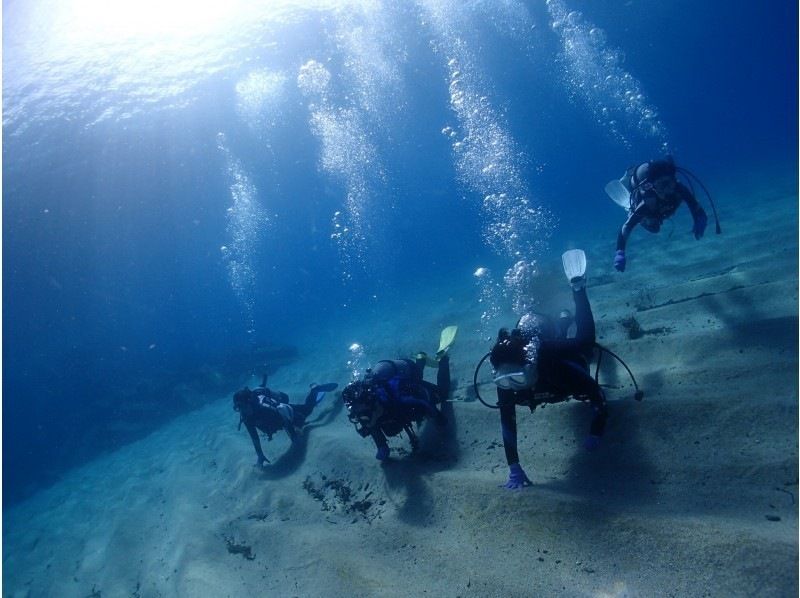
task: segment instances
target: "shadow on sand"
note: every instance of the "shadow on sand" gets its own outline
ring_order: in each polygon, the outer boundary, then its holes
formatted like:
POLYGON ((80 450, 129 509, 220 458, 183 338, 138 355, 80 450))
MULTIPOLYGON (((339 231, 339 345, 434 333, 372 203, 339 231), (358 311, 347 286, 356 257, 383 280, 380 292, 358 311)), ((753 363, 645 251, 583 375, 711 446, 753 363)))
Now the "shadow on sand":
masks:
POLYGON ((317 428, 328 424, 334 420, 342 410, 344 405, 338 396, 330 399, 331 406, 305 425, 295 441, 290 446, 288 450, 261 471, 263 479, 272 481, 282 479, 296 472, 304 461, 307 453, 308 441, 312 431, 317 428))
POLYGON ((457 428, 452 402, 445 402, 442 409, 447 421, 446 425, 438 426, 429 420, 425 422, 419 435, 420 448, 413 453, 405 449, 400 449, 401 458, 393 458, 383 464, 383 470, 388 487, 394 491, 399 490, 403 493, 393 492, 397 500, 403 503, 398 505, 398 517, 405 523, 415 526, 429 525, 435 506, 435 501, 429 485, 424 478, 430 474, 448 469, 458 462, 459 448, 457 428))

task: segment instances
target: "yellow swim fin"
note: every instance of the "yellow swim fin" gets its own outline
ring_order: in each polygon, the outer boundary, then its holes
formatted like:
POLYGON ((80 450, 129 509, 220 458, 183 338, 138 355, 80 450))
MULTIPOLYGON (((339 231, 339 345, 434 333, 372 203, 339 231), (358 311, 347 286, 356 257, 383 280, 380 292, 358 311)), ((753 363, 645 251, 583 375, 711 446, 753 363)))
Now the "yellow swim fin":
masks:
POLYGON ((425 367, 438 368, 440 359, 445 355, 452 345, 455 339, 458 330, 458 326, 452 325, 443 329, 440 336, 440 343, 439 348, 434 357, 429 356, 424 352, 418 352, 413 357, 414 361, 418 363, 423 362, 425 367))
POLYGON ((437 359, 441 358, 449 349, 453 344, 459 327, 454 324, 443 329, 440 336, 440 343, 439 348, 436 354, 437 359))

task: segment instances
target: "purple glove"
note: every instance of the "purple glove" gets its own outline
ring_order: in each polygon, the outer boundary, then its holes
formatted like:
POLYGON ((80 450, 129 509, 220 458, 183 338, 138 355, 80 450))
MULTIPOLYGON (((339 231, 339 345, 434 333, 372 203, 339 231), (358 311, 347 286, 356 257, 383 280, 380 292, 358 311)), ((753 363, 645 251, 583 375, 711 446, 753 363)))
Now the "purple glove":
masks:
POLYGON ((692 231, 696 240, 702 238, 707 225, 707 216, 704 211, 700 211, 694 219, 694 225, 692 231))
POLYGON ((502 486, 507 489, 520 489, 532 485, 532 483, 527 476, 519 463, 510 465, 509 480, 502 486))
POLYGON ((387 444, 382 446, 379 446, 376 455, 376 459, 381 461, 385 461, 389 456, 390 450, 387 444))
POLYGON ((588 435, 584 441, 584 447, 587 451, 592 452, 596 451, 600 445, 600 437, 595 435, 588 435))
POLYGON ((624 250, 617 250, 615 255, 614 262, 614 268, 620 272, 624 272, 626 264, 626 258, 624 250))

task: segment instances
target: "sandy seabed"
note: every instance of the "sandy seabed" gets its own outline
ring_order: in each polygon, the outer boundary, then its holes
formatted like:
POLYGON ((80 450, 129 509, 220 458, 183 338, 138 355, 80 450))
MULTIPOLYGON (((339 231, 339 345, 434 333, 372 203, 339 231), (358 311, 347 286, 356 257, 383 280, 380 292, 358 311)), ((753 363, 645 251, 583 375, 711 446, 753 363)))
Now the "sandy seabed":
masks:
MULTIPOLYGON (((396 357, 415 348, 435 349, 439 328, 458 323, 461 332, 451 353, 455 385, 446 429, 421 426, 422 450, 412 456, 406 438, 391 438, 392 460, 383 466, 374 459, 374 446, 354 433, 338 395, 326 399, 294 447, 282 433, 264 447, 273 464, 262 471, 253 467, 256 455, 226 396, 135 443, 69 473, 61 482, 3 513, 3 595, 8 597, 305 596, 598 596, 798 596, 798 346, 797 193, 762 191, 730 205, 757 204, 759 208, 725 215, 723 236, 714 235, 712 219, 705 238, 696 243, 680 219, 672 236, 635 232, 630 242, 628 273, 612 272, 613 235, 576 243, 586 249, 589 262, 589 293, 598 325, 598 341, 624 357, 647 395, 636 403, 625 371, 608 363, 600 376, 610 399, 611 416, 601 450, 589 454, 580 447, 590 419, 587 406, 576 402, 549 406, 532 414, 518 408, 521 460, 535 486, 519 492, 498 488, 507 476, 497 413, 476 402, 471 388, 474 365, 491 345, 477 330, 480 309, 471 280, 462 288, 418 297, 402 310, 320 333, 316 347, 270 382, 299 402, 310 382, 348 382, 347 347, 355 340, 365 342, 374 358, 396 357), (631 317, 640 327, 631 339, 631 317)), ((543 288, 557 289, 547 302, 569 307, 570 295, 554 252, 552 273, 543 274, 543 288)))

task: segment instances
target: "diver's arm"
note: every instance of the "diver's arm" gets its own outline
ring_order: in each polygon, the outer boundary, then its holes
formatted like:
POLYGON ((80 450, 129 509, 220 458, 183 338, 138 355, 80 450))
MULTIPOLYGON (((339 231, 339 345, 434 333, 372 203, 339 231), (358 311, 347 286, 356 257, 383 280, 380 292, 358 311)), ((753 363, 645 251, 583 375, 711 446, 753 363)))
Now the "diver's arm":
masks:
POLYGON ((678 190, 681 198, 686 204, 690 211, 694 221, 696 224, 700 220, 707 220, 707 216, 705 211, 690 190, 685 186, 679 183, 678 190))
POLYGON ((251 423, 245 422, 245 425, 250 436, 256 453, 259 460, 259 465, 263 462, 269 463, 269 461, 265 456, 262 449, 260 439, 256 427, 251 423))
POLYGON ((505 454, 508 465, 519 464, 519 459, 517 445, 517 436, 516 407, 514 399, 513 392, 503 389, 497 389, 498 400, 501 423, 501 429, 505 454))
POLYGON ((388 459, 390 451, 386 437, 377 425, 376 427, 371 430, 370 434, 377 448, 376 459, 383 461, 388 459))
POLYGON ((625 251, 627 241, 632 231, 635 227, 644 217, 647 208, 643 202, 635 211, 630 214, 628 218, 622 226, 618 235, 617 244, 617 251, 625 251))
POLYGON ((678 192, 681 198, 687 205, 692 215, 693 221, 693 225, 692 232, 696 240, 702 238, 708 222, 708 218, 704 210, 689 189, 683 185, 679 183, 678 192))
POLYGON ((388 444, 387 438, 377 425, 376 427, 369 431, 369 435, 373 440, 377 448, 379 448, 388 444))

